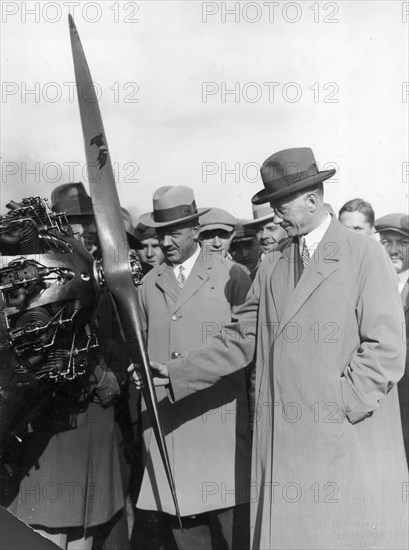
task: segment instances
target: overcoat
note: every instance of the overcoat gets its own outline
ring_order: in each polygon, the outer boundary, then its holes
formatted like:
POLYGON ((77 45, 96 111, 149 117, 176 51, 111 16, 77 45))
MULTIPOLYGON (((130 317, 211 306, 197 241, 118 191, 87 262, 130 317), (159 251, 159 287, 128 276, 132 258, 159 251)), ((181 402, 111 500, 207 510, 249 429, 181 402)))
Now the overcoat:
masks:
MULTIPOLYGON (((221 381, 214 386, 175 405, 171 403, 164 388, 156 388, 159 405, 159 415, 164 429, 181 515, 188 516, 233 506, 249 499, 238 488, 249 483, 251 450, 249 413, 245 371, 239 371, 221 381)), ((220 260, 218 256, 202 251, 181 291, 172 268, 165 262, 147 274, 138 290, 142 321, 147 330, 147 344, 150 360, 163 362, 178 354, 182 354, 206 341, 211 335, 220 332, 224 324, 231 322, 233 309, 244 301, 251 284, 250 278, 240 266, 228 260, 220 260)), ((175 510, 156 442, 145 412, 143 412, 144 442, 147 453, 144 474, 137 507, 149 510, 159 510, 175 515, 175 510)))
POLYGON ((244 305, 236 313, 237 321, 200 349, 168 363, 172 395, 177 402, 216 382, 221 376, 245 365, 256 349, 256 411, 253 442, 252 479, 250 487, 252 549, 338 549, 351 548, 402 549, 408 547, 408 483, 396 385, 404 372, 405 349, 402 336, 403 312, 394 270, 384 250, 376 241, 348 230, 333 219, 294 289, 293 279, 295 242, 287 241, 263 261, 244 305))
POLYGON ((406 343, 406 363, 405 374, 398 384, 398 389, 400 404, 402 424, 407 462, 409 467, 409 281, 407 281, 401 293, 401 297, 404 309, 405 321, 405 326, 403 333, 406 343))
POLYGON ((105 409, 97 402, 87 404, 86 409, 73 415, 72 408, 65 405, 65 410, 49 412, 53 417, 49 427, 44 425, 30 434, 25 443, 25 467, 27 474, 21 481, 18 496, 8 509, 29 525, 37 525, 48 528, 61 529, 72 527, 83 527, 86 535, 86 530, 106 522, 124 506, 124 500, 119 465, 117 445, 114 434, 114 410, 112 406, 105 409), (65 421, 67 410, 73 418, 75 429, 62 429, 59 420, 65 421))

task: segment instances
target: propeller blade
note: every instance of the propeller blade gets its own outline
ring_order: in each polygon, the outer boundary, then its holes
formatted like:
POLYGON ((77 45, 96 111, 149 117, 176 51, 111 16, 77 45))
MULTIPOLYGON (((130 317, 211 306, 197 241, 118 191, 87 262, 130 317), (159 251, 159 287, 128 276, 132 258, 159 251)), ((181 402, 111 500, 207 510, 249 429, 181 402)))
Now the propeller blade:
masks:
POLYGON ((143 387, 142 392, 165 470, 179 521, 182 528, 180 512, 164 434, 159 418, 156 394, 150 370, 148 357, 137 306, 135 287, 128 255, 129 249, 107 142, 97 98, 90 72, 77 30, 73 18, 69 14, 69 25, 80 112, 92 202, 101 250, 104 274, 107 287, 114 299, 121 322, 129 355, 132 362, 142 364, 143 387))

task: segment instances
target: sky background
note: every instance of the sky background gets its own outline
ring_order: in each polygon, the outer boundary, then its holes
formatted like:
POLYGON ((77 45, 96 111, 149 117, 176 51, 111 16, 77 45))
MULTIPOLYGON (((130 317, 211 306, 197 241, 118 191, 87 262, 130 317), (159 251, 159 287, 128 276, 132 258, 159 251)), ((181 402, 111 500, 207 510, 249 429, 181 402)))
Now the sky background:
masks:
POLYGON ((187 185, 193 187, 198 207, 217 206, 228 210, 237 217, 251 218, 251 197, 263 187, 257 169, 273 152, 292 147, 312 147, 320 169, 337 168, 337 174, 325 184, 325 198, 337 212, 345 201, 359 196, 373 203, 376 215, 408 211, 408 2, 381 1, 325 2, 203 2, 199 1, 77 2, 1 2, 1 49, 2 94, 1 107, 1 213, 9 200, 38 195, 49 197, 54 186, 71 181, 87 181, 79 112, 76 95, 67 16, 73 14, 100 98, 100 106, 111 155, 116 171, 120 201, 135 216, 151 209, 153 191, 162 185, 187 185))

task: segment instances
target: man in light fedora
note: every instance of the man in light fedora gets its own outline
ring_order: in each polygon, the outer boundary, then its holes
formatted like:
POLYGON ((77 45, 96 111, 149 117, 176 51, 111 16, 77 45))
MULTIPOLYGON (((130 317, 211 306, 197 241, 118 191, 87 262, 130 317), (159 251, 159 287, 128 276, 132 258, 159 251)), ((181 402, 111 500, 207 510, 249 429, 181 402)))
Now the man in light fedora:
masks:
MULTIPOLYGON (((165 512, 171 516, 171 525, 178 548, 182 550, 224 548, 232 550, 248 548, 248 484, 250 472, 250 423, 245 371, 241 370, 226 378, 215 386, 175 404, 164 388, 157 388, 159 415, 163 424, 183 525, 182 531, 176 519, 174 505, 159 452, 147 416, 143 413, 146 462, 137 507, 146 510, 165 512)), ((158 189, 153 196, 153 212, 139 217, 140 222, 155 229, 166 260, 146 274, 138 293, 142 322, 146 329, 148 352, 151 360, 164 362, 184 354, 220 331, 225 323, 231 322, 234 309, 244 302, 250 283, 243 284, 243 269, 229 260, 201 250, 198 242, 201 218, 208 210, 197 210, 192 189, 185 186, 166 186, 158 189)))
POLYGON ((154 364, 157 384, 167 384, 177 406, 198 390, 207 391, 209 387, 244 366, 256 352, 256 415, 253 439, 251 494, 252 549, 333 549, 367 547, 382 549, 408 548, 408 525, 407 498, 401 492, 409 487, 396 386, 404 371, 405 347, 402 336, 404 318, 394 270, 384 249, 375 241, 343 227, 324 205, 322 183, 334 174, 334 170, 319 171, 312 150, 308 148, 292 148, 275 153, 262 164, 261 172, 264 188, 252 198, 253 204, 270 203, 275 212, 273 221, 284 228, 289 238, 278 246, 272 261, 263 260, 244 305, 235 312, 235 322, 198 349, 164 365, 154 364))

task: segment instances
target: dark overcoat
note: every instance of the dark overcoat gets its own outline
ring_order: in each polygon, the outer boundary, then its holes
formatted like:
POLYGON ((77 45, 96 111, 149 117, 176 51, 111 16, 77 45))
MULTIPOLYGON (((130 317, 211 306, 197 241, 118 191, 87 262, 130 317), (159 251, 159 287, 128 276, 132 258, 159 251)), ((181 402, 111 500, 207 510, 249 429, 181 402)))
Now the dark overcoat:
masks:
POLYGON ((343 228, 334 218, 294 290, 293 280, 295 243, 288 241, 263 261, 244 305, 236 312, 238 321, 202 348, 168 364, 174 399, 180 402, 246 364, 256 348, 256 413, 253 442, 252 481, 250 486, 252 549, 342 549, 347 548, 406 549, 408 545, 408 483, 396 384, 404 373, 405 347, 402 336, 403 312, 394 270, 384 250, 376 241, 343 228))
POLYGON ((9 510, 27 524, 62 530, 71 527, 82 527, 85 534, 87 529, 103 524, 112 518, 124 505, 124 499, 119 464, 117 444, 114 432, 114 407, 103 408, 96 399, 85 404, 76 413, 72 403, 66 402, 60 403, 61 408, 49 411, 49 422, 44 422, 25 439, 24 462, 23 469, 27 472, 20 484, 19 491, 9 510), (68 418, 71 428, 67 423, 68 418))
POLYGON ((401 293, 401 297, 404 309, 405 321, 405 325, 403 328, 402 333, 403 337, 406 342, 406 363, 405 374, 398 384, 398 388, 400 403, 401 415, 403 432, 406 452, 407 462, 409 467, 409 281, 407 281, 401 293))
MULTIPOLYGON (((249 483, 251 446, 248 402, 245 371, 240 371, 226 378, 204 392, 194 395, 180 403, 172 405, 164 388, 157 388, 160 417, 163 425, 180 508, 183 517, 229 507, 248 500, 248 496, 240 490, 249 483)), ((244 301, 251 282, 249 277, 241 267, 227 259, 223 261, 217 256, 203 251, 195 263, 183 289, 179 288, 172 267, 164 263, 149 272, 138 290, 141 313, 147 332, 147 343, 150 360, 163 362, 168 360, 176 353, 183 354, 205 341, 213 334, 219 333, 224 324, 231 322, 233 309, 244 301)), ((143 417, 145 447, 147 452, 146 465, 137 506, 142 509, 163 511, 175 516, 175 510, 157 446, 145 411, 143 417)))

